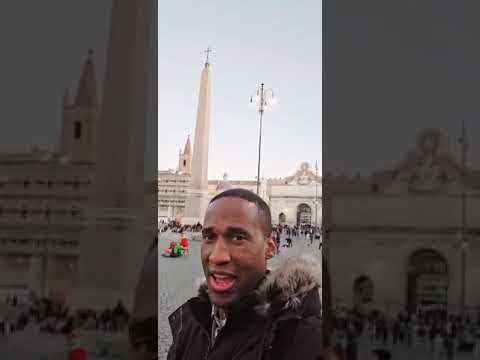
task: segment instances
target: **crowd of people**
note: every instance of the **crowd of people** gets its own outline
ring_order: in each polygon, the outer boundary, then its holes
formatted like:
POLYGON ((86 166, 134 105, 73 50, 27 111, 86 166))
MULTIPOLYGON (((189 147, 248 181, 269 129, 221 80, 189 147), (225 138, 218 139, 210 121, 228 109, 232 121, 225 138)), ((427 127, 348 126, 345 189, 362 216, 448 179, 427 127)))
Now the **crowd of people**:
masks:
MULTIPOLYGON (((312 246, 315 239, 321 239, 320 231, 319 227, 312 226, 307 224, 298 226, 292 226, 284 224, 280 224, 273 227, 272 235, 275 240, 279 251, 283 247, 292 247, 293 245, 294 239, 302 239, 308 242, 308 246, 312 246), (285 240, 284 244, 281 243, 282 235, 285 240)), ((321 247, 321 240, 320 245, 321 247)))
POLYGON ((334 322, 333 342, 337 359, 354 360, 358 359, 359 350, 361 346, 369 346, 378 359, 383 360, 391 359, 393 354, 403 348, 419 349, 430 354, 433 360, 442 359, 453 360, 457 352, 468 352, 480 358, 480 321, 473 322, 468 316, 463 317, 452 315, 447 316, 443 311, 420 311, 416 314, 408 315, 404 313, 399 313, 394 317, 389 317, 379 311, 371 311, 368 315, 364 315, 357 311, 344 308, 335 312, 334 322))
POLYGON ((200 232, 202 229, 202 224, 198 223, 194 225, 189 225, 181 224, 179 221, 175 220, 167 221, 162 219, 159 223, 159 232, 161 233, 169 231, 172 232, 176 233, 193 232, 200 232))
POLYGON ((8 336, 16 332, 23 331, 33 331, 63 334, 68 334, 77 329, 110 331, 111 332, 124 331, 127 326, 129 318, 129 313, 120 300, 112 309, 108 308, 100 312, 88 309, 72 311, 66 306, 49 298, 27 299, 20 301, 16 295, 12 296, 8 295, 4 303, 5 304, 3 314, 0 314, 0 334, 4 336, 8 336))
MULTIPOLYGON (((297 241, 301 239, 307 241, 309 246, 313 245, 314 240, 321 239, 321 231, 320 227, 316 227, 309 224, 295 225, 282 224, 272 225, 272 236, 276 243, 277 247, 277 253, 280 253, 281 248, 289 248, 293 246, 295 240, 297 241), (282 238, 285 241, 282 243, 282 238)), ((173 241, 164 249, 163 256, 174 257, 178 257, 183 255, 185 251, 185 248, 189 246, 187 232, 199 232, 202 230, 202 226, 199 222, 195 225, 185 225, 175 220, 169 221, 162 220, 159 224, 159 233, 169 232, 180 233, 181 240, 178 243, 173 241)), ((321 240, 320 242, 319 249, 321 248, 321 240)))

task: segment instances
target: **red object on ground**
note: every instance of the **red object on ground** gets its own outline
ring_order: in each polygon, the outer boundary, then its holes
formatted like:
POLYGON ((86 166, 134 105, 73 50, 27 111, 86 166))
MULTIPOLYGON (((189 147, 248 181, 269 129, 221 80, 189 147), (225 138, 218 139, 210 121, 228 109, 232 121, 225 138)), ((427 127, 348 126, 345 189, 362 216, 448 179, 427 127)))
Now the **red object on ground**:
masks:
POLYGON ((88 360, 88 354, 86 350, 79 348, 78 348, 71 351, 68 356, 68 360, 88 360))
POLYGON ((180 245, 184 248, 188 248, 189 246, 189 242, 188 238, 182 238, 180 241, 180 245))

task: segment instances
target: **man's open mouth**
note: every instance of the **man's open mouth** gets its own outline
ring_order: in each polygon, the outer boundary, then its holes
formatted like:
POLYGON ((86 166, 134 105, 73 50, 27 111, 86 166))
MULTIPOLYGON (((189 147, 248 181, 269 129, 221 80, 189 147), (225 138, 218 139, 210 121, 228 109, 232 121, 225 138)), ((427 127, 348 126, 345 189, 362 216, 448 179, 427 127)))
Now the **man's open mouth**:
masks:
POLYGON ((231 290, 233 286, 234 286, 236 282, 236 278, 234 276, 225 274, 210 274, 209 279, 210 277, 210 284, 213 290, 217 292, 225 292, 231 290))

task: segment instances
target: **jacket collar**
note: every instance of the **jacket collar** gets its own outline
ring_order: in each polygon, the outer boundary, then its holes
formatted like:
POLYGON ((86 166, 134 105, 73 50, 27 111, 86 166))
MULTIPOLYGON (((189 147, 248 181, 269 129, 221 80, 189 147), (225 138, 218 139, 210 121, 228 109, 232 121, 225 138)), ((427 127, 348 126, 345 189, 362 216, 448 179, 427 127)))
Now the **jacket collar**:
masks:
MULTIPOLYGON (((242 312, 247 309, 252 309, 259 315, 267 317, 277 316, 282 313, 295 313, 300 315, 315 314, 320 313, 321 304, 319 291, 321 287, 321 266, 318 260, 314 256, 305 255, 303 256, 295 256, 289 257, 281 261, 277 267, 271 271, 268 271, 255 290, 232 307, 229 312, 231 313, 242 312)), ((210 303, 208 293, 207 283, 204 279, 200 284, 198 290, 198 297, 201 301, 210 303)))

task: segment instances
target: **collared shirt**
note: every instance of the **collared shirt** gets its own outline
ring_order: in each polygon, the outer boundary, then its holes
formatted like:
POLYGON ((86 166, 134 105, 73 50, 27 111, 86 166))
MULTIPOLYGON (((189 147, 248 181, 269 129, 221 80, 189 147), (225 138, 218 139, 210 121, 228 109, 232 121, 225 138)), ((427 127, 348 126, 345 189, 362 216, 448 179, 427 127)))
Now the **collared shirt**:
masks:
POLYGON ((212 306, 212 310, 211 314, 212 320, 211 341, 211 345, 212 347, 217 337, 220 332, 224 327, 225 326, 227 321, 227 317, 226 312, 222 309, 213 304, 212 306))

